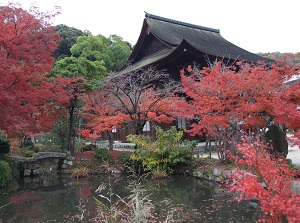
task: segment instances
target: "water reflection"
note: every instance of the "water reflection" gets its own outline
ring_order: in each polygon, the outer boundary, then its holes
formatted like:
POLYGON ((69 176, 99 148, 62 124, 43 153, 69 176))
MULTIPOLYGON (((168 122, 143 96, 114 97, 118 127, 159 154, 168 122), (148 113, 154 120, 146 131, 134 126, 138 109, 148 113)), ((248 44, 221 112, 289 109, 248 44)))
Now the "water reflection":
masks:
MULTIPOLYGON (((97 176, 76 180, 53 175, 51 176, 29 179, 25 178, 23 181, 12 184, 0 191, 0 223, 9 222, 23 223, 42 222, 91 222, 93 218, 97 216, 97 205, 91 197, 95 195, 95 191, 101 183, 108 183, 108 176, 97 176), (83 217, 82 221, 79 220, 83 217)), ((176 176, 176 177, 161 181, 153 181, 149 180, 144 182, 144 187, 150 194, 150 198, 157 207, 157 214, 159 215, 173 208, 175 209, 180 222, 255 222, 256 209, 249 207, 249 202, 244 201, 240 203, 233 201, 231 196, 225 193, 222 189, 211 184, 205 183, 192 177, 182 176, 176 176), (172 202, 167 205, 163 204, 166 199, 172 202)), ((123 197, 129 194, 128 185, 128 179, 124 177, 113 176, 111 179, 113 192, 123 197)))

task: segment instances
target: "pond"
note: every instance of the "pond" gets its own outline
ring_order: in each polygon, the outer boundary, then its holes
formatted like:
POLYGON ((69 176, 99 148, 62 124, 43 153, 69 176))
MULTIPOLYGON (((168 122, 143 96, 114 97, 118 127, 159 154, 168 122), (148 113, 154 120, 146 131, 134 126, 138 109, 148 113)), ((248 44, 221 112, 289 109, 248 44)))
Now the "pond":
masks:
MULTIPOLYGON (((0 190, 0 223, 12 222, 16 223, 49 222, 97 222, 96 217, 99 212, 99 204, 91 197, 95 196, 100 200, 99 193, 95 192, 99 185, 104 183, 112 186, 108 187, 122 198, 130 194, 128 187, 129 181, 127 177, 121 176, 111 176, 105 175, 97 176, 93 176, 83 179, 77 179, 64 178, 55 174, 51 176, 39 177, 31 179, 26 178, 19 182, 15 182, 0 190)), ((165 213, 170 213, 180 222, 207 222, 211 223, 222 222, 256 222, 258 211, 254 206, 251 206, 249 201, 243 201, 238 203, 232 199, 234 198, 218 185, 202 181, 193 177, 180 175, 164 180, 146 180, 142 182, 142 186, 146 191, 156 208, 155 213, 160 220, 156 222, 163 222, 167 214, 165 213)))

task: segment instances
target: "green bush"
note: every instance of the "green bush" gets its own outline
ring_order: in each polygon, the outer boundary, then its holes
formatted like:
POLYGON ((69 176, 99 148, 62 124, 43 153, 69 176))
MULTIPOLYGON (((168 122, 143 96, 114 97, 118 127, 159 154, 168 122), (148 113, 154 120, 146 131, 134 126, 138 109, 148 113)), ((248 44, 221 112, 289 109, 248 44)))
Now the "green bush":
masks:
MULTIPOLYGON (((97 146, 93 144, 90 144, 86 145, 84 148, 83 146, 83 151, 93 151, 97 149, 97 146)), ((103 147, 102 149, 104 149, 103 147)))
MULTIPOLYGON (((68 116, 62 115, 61 117, 52 124, 52 128, 50 132, 44 135, 42 143, 48 146, 49 150, 54 151, 66 152, 67 147, 68 149, 68 145, 70 134, 69 129, 70 125, 70 121, 68 116)), ((72 134, 76 132, 76 130, 79 126, 79 119, 78 117, 74 117, 73 123, 72 134)))
POLYGON ((106 161, 110 159, 111 157, 111 156, 108 150, 104 148, 97 148, 93 151, 95 152, 95 156, 102 161, 106 161))
POLYGON ((156 174, 166 173, 167 174, 173 173, 174 169, 179 166, 188 164, 192 159, 194 149, 197 144, 193 141, 182 141, 183 131, 178 131, 173 125, 168 131, 164 131, 160 128, 156 128, 156 141, 152 142, 151 138, 149 136, 141 135, 130 135, 127 137, 128 141, 136 144, 138 148, 131 157, 132 159, 137 161, 141 161, 144 168, 149 171, 156 174))
POLYGON ((44 152, 48 151, 49 147, 45 144, 41 143, 35 143, 34 146, 33 151, 36 152, 44 152))
MULTIPOLYGON (((20 173, 20 168, 25 164, 18 163, 11 160, 10 159, 8 156, 2 156, 2 158, 0 154, 0 161, 3 161, 9 164, 11 170, 12 176, 13 178, 18 177, 19 177, 20 173)), ((0 173, 2 170, 0 166, 0 168, 0 173)))
POLYGON ((126 164, 124 165, 128 164, 131 164, 132 161, 131 158, 130 159, 132 153, 130 152, 122 152, 120 155, 119 160, 120 162, 126 164))
POLYGON ((30 137, 26 136, 26 138, 25 136, 22 143, 22 147, 26 149, 31 149, 31 151, 34 147, 34 143, 32 142, 30 137))
POLYGON ((26 150, 24 153, 24 157, 34 158, 36 153, 34 151, 30 150, 26 150))
POLYGON ((77 141, 75 147, 75 151, 78 152, 83 152, 85 147, 87 146, 86 141, 81 139, 77 141))
POLYGON ((131 157, 133 153, 131 152, 122 152, 119 158, 119 162, 124 166, 124 171, 126 172, 134 170, 139 171, 141 171, 142 167, 142 165, 141 161, 139 161, 131 159, 131 157))
POLYGON ((0 187, 2 187, 6 185, 12 178, 12 171, 10 167, 9 163, 3 160, 0 160, 0 187))

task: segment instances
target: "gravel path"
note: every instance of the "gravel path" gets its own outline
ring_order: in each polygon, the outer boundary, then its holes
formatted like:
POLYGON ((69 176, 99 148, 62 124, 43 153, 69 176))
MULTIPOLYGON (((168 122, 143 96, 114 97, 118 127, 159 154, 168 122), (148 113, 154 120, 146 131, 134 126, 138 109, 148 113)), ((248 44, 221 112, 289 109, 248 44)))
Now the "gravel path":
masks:
MULTIPOLYGON (((287 158, 290 159, 291 159, 293 164, 298 165, 300 166, 300 148, 296 146, 295 147, 291 147, 289 148, 287 158)), ((212 153, 212 158, 214 158, 218 159, 218 156, 216 152, 214 150, 212 153)), ((204 158, 209 156, 208 153, 203 153, 203 154, 199 156, 204 158)))
POLYGON ((295 146, 296 147, 291 147, 289 148, 287 158, 291 159, 293 164, 300 165, 300 151, 299 147, 295 146))

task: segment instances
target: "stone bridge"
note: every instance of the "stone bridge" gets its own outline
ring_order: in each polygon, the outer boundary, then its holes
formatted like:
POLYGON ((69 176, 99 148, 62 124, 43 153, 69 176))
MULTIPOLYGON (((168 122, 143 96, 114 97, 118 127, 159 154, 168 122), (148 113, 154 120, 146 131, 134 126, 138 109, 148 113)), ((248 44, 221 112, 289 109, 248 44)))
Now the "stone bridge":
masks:
POLYGON ((24 177, 25 168, 31 170, 30 176, 33 176, 33 170, 35 170, 39 168, 38 163, 39 161, 44 160, 54 159, 58 159, 58 170, 60 173, 62 166, 66 160, 73 160, 73 157, 70 155, 66 153, 56 152, 39 152, 35 154, 34 157, 29 157, 13 156, 9 156, 10 160, 11 160, 19 164, 20 164, 20 176, 23 177, 24 177))

